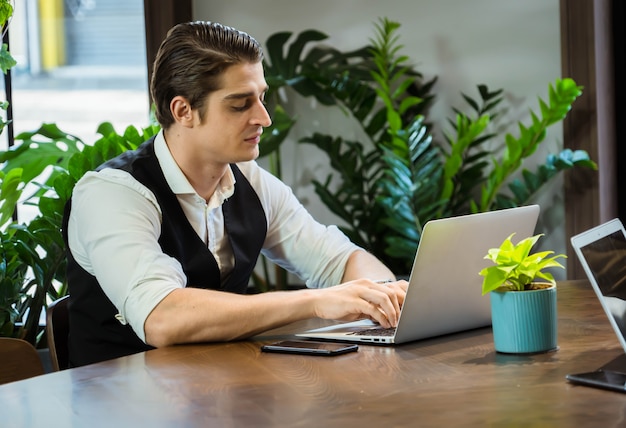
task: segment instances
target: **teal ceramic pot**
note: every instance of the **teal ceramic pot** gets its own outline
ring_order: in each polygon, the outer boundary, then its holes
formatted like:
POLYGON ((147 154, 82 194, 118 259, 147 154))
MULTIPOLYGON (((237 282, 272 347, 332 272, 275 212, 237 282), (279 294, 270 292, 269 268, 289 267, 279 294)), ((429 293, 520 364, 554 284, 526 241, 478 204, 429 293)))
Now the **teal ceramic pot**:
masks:
POLYGON ((494 291, 490 293, 493 332, 495 351, 503 353, 536 353, 545 352, 557 349, 557 320, 556 287, 552 286, 551 288, 525 291, 508 291, 504 292, 494 291))

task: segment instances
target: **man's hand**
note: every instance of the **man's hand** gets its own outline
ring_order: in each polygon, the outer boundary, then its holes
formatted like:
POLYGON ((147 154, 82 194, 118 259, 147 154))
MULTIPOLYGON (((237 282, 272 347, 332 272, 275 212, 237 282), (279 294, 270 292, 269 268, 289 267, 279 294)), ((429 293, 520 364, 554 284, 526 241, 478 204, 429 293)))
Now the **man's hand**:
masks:
POLYGON ((314 310, 316 316, 325 319, 333 319, 351 321, 367 318, 377 322, 385 328, 396 327, 408 285, 404 280, 386 283, 377 282, 366 279, 360 279, 347 282, 337 286, 320 290, 316 295, 314 310))

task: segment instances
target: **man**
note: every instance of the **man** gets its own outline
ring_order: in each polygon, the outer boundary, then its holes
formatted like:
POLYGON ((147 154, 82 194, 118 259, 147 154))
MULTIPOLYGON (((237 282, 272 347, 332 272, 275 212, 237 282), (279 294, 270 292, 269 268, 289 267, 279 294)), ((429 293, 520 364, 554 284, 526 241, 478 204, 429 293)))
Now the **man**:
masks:
POLYGON ((177 25, 169 32, 156 57, 150 89, 162 131, 135 151, 127 152, 84 176, 77 184, 65 214, 70 298, 70 360, 74 367, 159 347, 183 343, 237 340, 294 321, 313 317, 348 320, 369 318, 388 328, 396 325, 407 286, 406 280, 381 285, 378 280, 394 279, 392 272, 374 257, 350 242, 337 228, 320 225, 304 209, 287 186, 255 164, 261 132, 272 123, 263 102, 267 87, 263 72, 261 47, 251 36, 218 23, 198 22, 177 25), (260 252, 305 280, 310 289, 245 296, 249 278, 260 252))

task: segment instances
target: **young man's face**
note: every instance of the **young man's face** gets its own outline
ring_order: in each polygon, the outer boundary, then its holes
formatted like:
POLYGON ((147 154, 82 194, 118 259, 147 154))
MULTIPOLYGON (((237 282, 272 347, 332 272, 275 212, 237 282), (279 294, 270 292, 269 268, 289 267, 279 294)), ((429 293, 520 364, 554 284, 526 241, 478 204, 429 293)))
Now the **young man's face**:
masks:
POLYGON ((259 154, 258 145, 263 128, 271 125, 271 120, 264 104, 265 93, 268 88, 264 76, 262 63, 244 63, 231 66, 225 72, 221 79, 222 88, 210 94, 206 101, 205 117, 202 123, 197 123, 196 134, 197 148, 206 154, 213 162, 224 163, 242 162, 256 159, 259 154))

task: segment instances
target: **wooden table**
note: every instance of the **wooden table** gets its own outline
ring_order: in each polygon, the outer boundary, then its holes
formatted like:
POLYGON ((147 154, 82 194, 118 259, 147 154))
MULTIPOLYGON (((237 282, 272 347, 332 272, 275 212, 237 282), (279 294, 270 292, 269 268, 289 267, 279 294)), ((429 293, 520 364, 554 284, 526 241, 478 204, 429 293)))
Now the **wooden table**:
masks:
POLYGON ((564 380, 567 373, 593 370, 609 362, 617 363, 624 354, 590 286, 584 281, 559 283, 559 351, 529 356, 502 355, 494 352, 491 329, 487 328, 412 343, 395 347, 361 346, 358 352, 330 358, 260 353, 261 343, 284 337, 284 333, 316 321, 301 323, 273 331, 255 341, 170 347, 0 386, 0 427, 161 427, 256 427, 261 426, 318 427, 494 426, 605 427, 626 425, 626 394, 573 385, 564 380))

